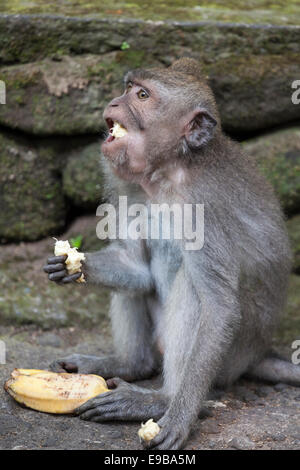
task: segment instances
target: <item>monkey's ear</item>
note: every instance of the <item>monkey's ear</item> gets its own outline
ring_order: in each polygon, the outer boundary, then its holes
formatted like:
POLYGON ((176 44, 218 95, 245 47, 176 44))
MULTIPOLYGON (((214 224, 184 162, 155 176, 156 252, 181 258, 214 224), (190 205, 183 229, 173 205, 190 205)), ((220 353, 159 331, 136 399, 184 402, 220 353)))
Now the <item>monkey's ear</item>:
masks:
POLYGON ((187 117, 187 123, 185 127, 185 138, 189 147, 194 150, 199 149, 208 143, 211 139, 213 137, 214 129, 217 124, 217 122, 206 109, 198 108, 191 112, 187 117))

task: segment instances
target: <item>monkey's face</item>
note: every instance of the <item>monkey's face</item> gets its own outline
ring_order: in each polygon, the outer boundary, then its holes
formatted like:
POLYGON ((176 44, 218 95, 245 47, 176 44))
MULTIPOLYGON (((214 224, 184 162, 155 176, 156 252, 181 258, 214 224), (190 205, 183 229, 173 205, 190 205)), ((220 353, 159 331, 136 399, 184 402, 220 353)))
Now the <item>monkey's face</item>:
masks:
POLYGON ((183 83, 182 78, 171 81, 166 81, 163 76, 157 77, 145 78, 146 71, 141 70, 128 73, 126 78, 124 94, 110 102, 105 109, 103 115, 110 133, 102 145, 102 151, 104 155, 110 162, 114 171, 119 177, 134 182, 140 183, 146 179, 150 179, 153 172, 163 166, 174 166, 175 160, 179 161, 182 154, 183 143, 186 149, 196 151, 210 139, 212 134, 211 129, 215 126, 216 122, 206 109, 196 105, 202 100, 200 95, 196 96, 200 101, 195 102, 194 95, 191 96, 193 84, 183 83))
POLYGON ((106 108, 103 115, 110 133, 102 145, 102 151, 105 157, 109 159, 115 172, 123 178, 132 180, 136 179, 145 172, 147 166, 146 147, 147 129, 149 129, 149 121, 146 117, 151 115, 151 101, 149 92, 143 87, 129 82, 123 95, 112 100, 106 108))
POLYGON ((167 95, 163 96, 160 89, 153 81, 141 80, 129 80, 126 84, 125 91, 123 95, 112 100, 105 109, 103 115, 110 133, 102 145, 102 151, 104 155, 111 163, 113 170, 121 177, 128 180, 138 182, 152 166, 154 162, 158 162, 162 154, 170 155, 170 148, 179 137, 179 128, 178 123, 168 104, 167 95))

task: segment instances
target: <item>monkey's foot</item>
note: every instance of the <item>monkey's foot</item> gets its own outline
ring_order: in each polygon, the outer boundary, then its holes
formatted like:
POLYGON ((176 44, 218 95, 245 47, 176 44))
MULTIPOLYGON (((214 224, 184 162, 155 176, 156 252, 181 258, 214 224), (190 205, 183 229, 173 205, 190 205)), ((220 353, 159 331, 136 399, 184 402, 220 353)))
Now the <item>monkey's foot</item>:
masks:
POLYGON ((140 421, 151 418, 158 419, 165 413, 167 406, 167 399, 158 391, 148 390, 126 382, 119 378, 115 378, 107 381, 108 388, 115 387, 115 388, 88 401, 78 408, 75 412, 82 419, 96 422, 100 422, 114 420, 132 420, 140 421))
POLYGON ((159 432, 155 438, 149 441, 143 441, 143 447, 148 450, 173 450, 182 449, 187 438, 190 430, 189 426, 185 425, 182 421, 179 416, 172 418, 166 414, 157 423, 161 428, 159 432))

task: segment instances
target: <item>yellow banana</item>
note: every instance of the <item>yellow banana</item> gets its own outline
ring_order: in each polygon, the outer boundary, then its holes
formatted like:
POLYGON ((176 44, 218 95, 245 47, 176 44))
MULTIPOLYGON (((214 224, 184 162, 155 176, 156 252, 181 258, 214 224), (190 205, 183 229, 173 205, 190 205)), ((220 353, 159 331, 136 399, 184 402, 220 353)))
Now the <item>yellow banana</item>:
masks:
POLYGON ((61 373, 57 373, 48 371, 31 369, 16 369, 11 373, 11 378, 5 384, 4 388, 14 399, 30 408, 43 412, 64 414, 71 413, 78 407, 90 399, 98 395, 109 391, 105 381, 102 377, 95 375, 61 373))

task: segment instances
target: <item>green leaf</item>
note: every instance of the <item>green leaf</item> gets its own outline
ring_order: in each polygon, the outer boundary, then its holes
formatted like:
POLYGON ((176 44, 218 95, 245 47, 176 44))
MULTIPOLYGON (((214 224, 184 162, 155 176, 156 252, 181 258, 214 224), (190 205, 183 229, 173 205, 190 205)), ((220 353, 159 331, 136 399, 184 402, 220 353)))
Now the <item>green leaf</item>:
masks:
POLYGON ((125 50, 130 48, 130 46, 127 41, 123 41, 122 45, 121 46, 121 50, 125 50))
POLYGON ((81 247, 82 243, 83 236, 81 235, 79 235, 75 237, 70 239, 71 246, 74 248, 78 248, 79 249, 81 247))

